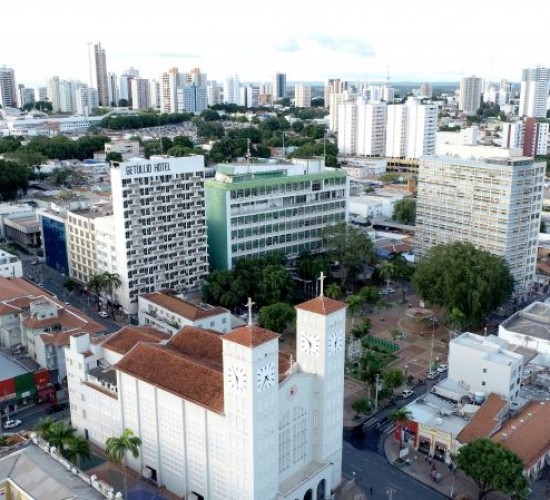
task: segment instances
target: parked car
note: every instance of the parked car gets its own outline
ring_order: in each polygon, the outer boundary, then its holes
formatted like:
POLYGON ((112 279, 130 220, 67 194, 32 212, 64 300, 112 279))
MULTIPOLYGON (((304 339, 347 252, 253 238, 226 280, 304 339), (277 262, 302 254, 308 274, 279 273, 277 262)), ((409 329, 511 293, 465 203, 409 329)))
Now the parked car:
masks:
POLYGON ((21 425, 22 425, 22 421, 18 419, 12 419, 10 420, 6 420, 2 422, 2 425, 4 429, 10 429, 18 427, 21 425))
POLYGON ((445 373, 448 369, 448 364, 440 364, 437 369, 438 372, 441 373, 445 373))
POLYGON ((109 316, 109 314, 108 313, 104 311, 101 311, 97 314, 103 318, 108 318, 109 316))
POLYGON ((401 396, 403 398, 407 398, 414 394, 414 391, 409 389, 407 389, 402 391, 401 396))
POLYGON ((380 293, 378 294, 383 295, 388 295, 392 294, 396 292, 396 290, 392 288, 384 288, 378 292, 380 293))
POLYGON ((426 378, 430 380, 432 380, 438 377, 441 374, 437 371, 430 371, 429 373, 428 371, 426 378))
POLYGON ((51 414, 56 413, 62 411, 67 408, 65 403, 54 403, 48 407, 45 412, 48 414, 51 414))

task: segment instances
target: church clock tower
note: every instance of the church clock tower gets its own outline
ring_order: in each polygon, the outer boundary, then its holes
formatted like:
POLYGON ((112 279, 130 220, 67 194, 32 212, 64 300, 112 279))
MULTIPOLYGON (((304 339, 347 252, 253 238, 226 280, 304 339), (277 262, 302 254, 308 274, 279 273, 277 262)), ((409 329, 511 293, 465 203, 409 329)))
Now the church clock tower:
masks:
POLYGON ((344 390, 346 308, 344 303, 323 296, 323 274, 321 274, 321 296, 297 306, 297 360, 302 370, 316 375, 314 398, 316 399, 314 421, 317 438, 316 459, 333 462, 333 485, 338 485, 341 480, 343 414, 344 390))
POLYGON ((223 336, 224 410, 229 441, 228 456, 228 498, 256 498, 273 499, 277 493, 279 463, 278 454, 278 394, 279 382, 278 363, 279 335, 252 324, 251 319, 252 303, 249 299, 249 323, 223 336))

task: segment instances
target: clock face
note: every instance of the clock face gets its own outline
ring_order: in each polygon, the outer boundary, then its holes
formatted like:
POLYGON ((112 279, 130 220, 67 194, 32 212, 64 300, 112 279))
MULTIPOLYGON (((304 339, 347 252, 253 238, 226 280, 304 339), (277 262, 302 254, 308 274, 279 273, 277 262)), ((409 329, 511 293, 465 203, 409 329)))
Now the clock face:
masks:
POLYGON ((257 370, 257 387, 258 391, 262 391, 271 387, 275 385, 275 366, 274 362, 271 362, 257 370))
POLYGON ((318 356, 319 354, 320 340, 318 334, 305 332, 302 336, 301 341, 301 346, 302 350, 306 353, 314 356, 318 356))
POLYGON ((329 340, 328 351, 329 355, 332 355, 342 350, 343 346, 343 342, 342 333, 340 332, 334 332, 329 336, 329 340))
POLYGON ((230 366, 228 372, 228 381, 229 385, 232 389, 236 391, 243 392, 246 390, 247 383, 245 370, 241 367, 237 366, 230 366))

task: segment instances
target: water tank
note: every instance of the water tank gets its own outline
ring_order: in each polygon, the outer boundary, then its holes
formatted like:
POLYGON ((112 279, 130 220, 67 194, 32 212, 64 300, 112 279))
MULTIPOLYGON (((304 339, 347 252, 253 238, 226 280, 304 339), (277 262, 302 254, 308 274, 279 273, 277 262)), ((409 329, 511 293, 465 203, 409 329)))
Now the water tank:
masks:
POLYGON ((474 403, 478 405, 482 405, 485 400, 486 396, 484 392, 474 392, 474 403))

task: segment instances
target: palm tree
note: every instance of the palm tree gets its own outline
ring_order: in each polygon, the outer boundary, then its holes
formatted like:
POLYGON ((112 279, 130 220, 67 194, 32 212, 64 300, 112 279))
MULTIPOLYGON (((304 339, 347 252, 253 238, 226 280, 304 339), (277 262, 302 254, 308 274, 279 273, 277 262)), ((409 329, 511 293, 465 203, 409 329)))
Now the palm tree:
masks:
POLYGON ((339 299, 341 297, 342 293, 342 288, 336 283, 330 283, 326 288, 324 292, 324 293, 327 297, 335 299, 339 299))
POLYGON ((394 263, 390 261, 384 261, 381 265, 379 269, 379 273, 382 278, 386 280, 386 286, 388 290, 389 288, 391 278, 395 275, 396 271, 396 267, 394 263))
POLYGON ((75 463, 81 458, 87 459, 90 458, 90 453, 89 442, 81 436, 75 435, 76 429, 68 426, 62 421, 54 421, 50 416, 39 420, 37 425, 34 430, 41 437, 51 445, 49 446, 54 446, 58 449, 62 456, 73 463, 75 463))
POLYGON ((362 306, 363 300, 361 296, 359 295, 351 295, 346 298, 346 302, 350 311, 352 315, 352 325, 354 325, 355 315, 355 314, 362 306))
POLYGON ((40 437, 47 440, 46 438, 51 427, 55 422, 51 417, 46 417, 44 418, 40 418, 34 430, 40 437))
POLYGON ((398 426, 400 435, 400 450, 402 449, 403 439, 403 434, 401 428, 406 422, 410 421, 412 417, 412 413, 404 407, 401 407, 391 412, 389 416, 390 420, 394 422, 398 426))
POLYGON ((72 437, 76 431, 76 429, 68 427, 63 421, 56 421, 51 424, 45 436, 44 437, 48 443, 52 446, 54 446, 62 453, 63 448, 65 443, 72 437))
POLYGON ((139 455, 139 448, 143 442, 137 435, 136 437, 131 429, 125 428, 119 437, 111 437, 106 440, 106 452, 111 462, 116 462, 121 464, 123 468, 124 478, 124 487, 125 497, 127 494, 126 456, 129 451, 136 460, 139 455))
POLYGON ((100 311, 100 296, 101 292, 106 286, 106 279, 104 273, 100 274, 94 274, 90 279, 87 284, 88 288, 95 292, 97 297, 97 310, 100 311))
MULTIPOLYGON (((378 289, 374 286, 366 286, 361 289, 359 293, 363 300, 365 302, 370 305, 377 305, 380 301, 380 295, 378 289)), ((370 307, 368 312, 372 312, 370 309, 370 307)))
POLYGON ((90 459, 90 447, 89 442, 84 437, 77 435, 73 435, 66 439, 63 444, 61 452, 64 457, 72 463, 76 463, 80 461, 80 459, 90 459))
POLYGON ((104 272, 103 274, 105 283, 105 288, 108 292, 111 303, 114 303, 113 291, 121 286, 122 281, 119 275, 115 273, 104 272))

